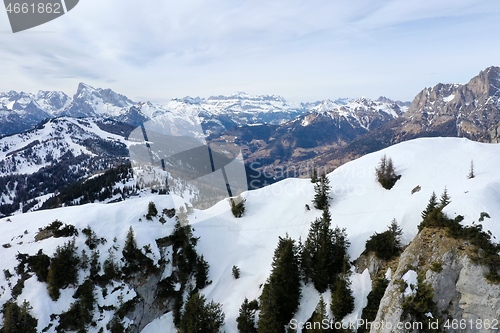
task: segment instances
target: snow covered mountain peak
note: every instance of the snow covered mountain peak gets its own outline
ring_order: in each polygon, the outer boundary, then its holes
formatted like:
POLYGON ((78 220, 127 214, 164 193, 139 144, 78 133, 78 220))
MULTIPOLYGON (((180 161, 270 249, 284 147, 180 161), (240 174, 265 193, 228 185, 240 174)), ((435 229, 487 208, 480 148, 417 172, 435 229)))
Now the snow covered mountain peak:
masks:
POLYGON ((171 101, 176 102, 190 104, 198 104, 202 103, 203 100, 199 97, 193 97, 187 96, 183 98, 172 98, 171 101))
POLYGON ((129 108, 136 104, 125 96, 117 93, 110 89, 95 88, 89 85, 80 82, 71 104, 63 113, 65 115, 80 117, 104 116, 113 117, 119 116, 127 112, 129 108))

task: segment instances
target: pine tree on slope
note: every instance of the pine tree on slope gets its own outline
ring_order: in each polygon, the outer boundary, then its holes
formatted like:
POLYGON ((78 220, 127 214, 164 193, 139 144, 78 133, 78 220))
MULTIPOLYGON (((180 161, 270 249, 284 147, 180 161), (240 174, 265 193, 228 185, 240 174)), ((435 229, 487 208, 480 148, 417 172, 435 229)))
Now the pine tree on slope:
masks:
POLYGON ((262 294, 260 298, 260 314, 258 324, 258 333, 277 333, 284 332, 285 328, 298 308, 300 296, 300 279, 298 250, 294 240, 287 236, 284 238, 279 237, 279 242, 274 254, 271 274, 263 288, 262 294))

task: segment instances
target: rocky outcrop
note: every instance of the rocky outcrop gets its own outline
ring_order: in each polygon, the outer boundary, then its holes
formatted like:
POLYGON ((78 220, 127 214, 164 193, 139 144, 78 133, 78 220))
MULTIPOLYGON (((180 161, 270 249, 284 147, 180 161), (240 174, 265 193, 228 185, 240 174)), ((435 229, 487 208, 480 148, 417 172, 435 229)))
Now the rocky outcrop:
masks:
POLYGON ((432 88, 426 88, 416 96, 407 113, 403 115, 404 120, 403 125, 398 132, 404 137, 429 134, 439 134, 443 136, 457 136, 466 137, 474 140, 488 142, 498 142, 499 138, 497 129, 500 118, 500 67, 489 67, 464 85, 456 84, 439 84, 432 88))
MULTIPOLYGON (((406 286, 402 278, 408 271, 413 270, 425 276, 425 282, 429 283, 434 292, 434 301, 437 306, 437 311, 443 322, 455 320, 466 322, 465 328, 459 332, 490 332, 495 331, 478 324, 496 320, 500 317, 500 285, 492 284, 485 279, 486 268, 472 262, 467 254, 473 249, 468 243, 447 237, 444 230, 432 229, 423 229, 416 237, 402 254, 398 266, 380 303, 379 309, 374 323, 391 323, 378 327, 372 326, 372 333, 408 332, 408 330, 396 328, 397 323, 404 322, 402 305, 405 298, 404 294, 406 286)), ((446 332, 457 332, 458 330, 451 327, 443 327, 446 332)))
POLYGON ((133 304, 125 315, 127 319, 131 324, 128 331, 132 333, 137 333, 141 332, 143 328, 157 318, 168 312, 173 310, 174 306, 174 299, 162 297, 158 296, 162 289, 161 280, 171 275, 174 268, 170 259, 172 249, 170 240, 167 239, 165 243, 161 241, 157 243, 162 258, 167 258, 167 260, 162 260, 159 266, 158 272, 151 274, 144 274, 144 272, 140 272, 130 279, 130 285, 133 286, 137 295, 133 304))

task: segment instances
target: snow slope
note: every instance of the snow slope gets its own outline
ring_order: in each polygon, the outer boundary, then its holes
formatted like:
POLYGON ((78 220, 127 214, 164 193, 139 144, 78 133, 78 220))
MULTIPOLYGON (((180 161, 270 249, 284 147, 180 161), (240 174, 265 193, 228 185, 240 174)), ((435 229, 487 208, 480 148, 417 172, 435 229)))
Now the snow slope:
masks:
POLYGON ((79 119, 68 117, 60 117, 62 118, 52 119, 32 130, 9 136, 0 139, 0 161, 6 163, 0 169, 0 176, 16 174, 30 174, 35 172, 59 159, 65 152, 70 151, 75 156, 86 154, 93 157, 95 154, 91 152, 85 144, 85 139, 96 139, 98 138, 119 144, 127 145, 128 143, 122 136, 110 133, 103 130, 91 119, 79 119))
MULTIPOLYGON (((492 232, 494 236, 500 237, 500 174, 497 169, 500 162, 500 145, 484 144, 456 138, 425 138, 402 143, 368 155, 346 164, 329 174, 332 187, 332 199, 330 203, 333 224, 346 229, 351 242, 350 255, 353 260, 362 252, 366 241, 371 234, 385 230, 394 217, 404 230, 403 240, 406 244, 416 235, 421 213, 433 191, 439 195, 446 186, 452 201, 444 210, 452 217, 458 214, 464 215, 464 224, 477 223, 481 212, 487 212, 491 217, 483 222, 484 229, 492 232), (397 173, 403 176, 390 191, 383 189, 375 180, 375 168, 384 153, 393 159, 397 173), (474 160, 476 178, 467 179, 471 160, 474 160), (410 193, 418 184, 421 188, 420 192, 410 193)), ((239 220, 232 216, 227 201, 223 201, 206 210, 196 210, 188 217, 200 239, 197 249, 210 264, 209 279, 214 282, 202 291, 206 297, 222 304, 226 317, 225 332, 237 332, 236 321, 239 308, 245 297, 250 300, 259 297, 261 290, 259 286, 265 282, 270 273, 272 257, 279 237, 288 234, 293 238, 305 240, 311 222, 320 215, 320 211, 306 209, 304 204, 310 204, 314 195, 313 184, 307 179, 288 179, 262 189, 246 193, 246 214, 239 220), (230 271, 234 264, 241 269, 241 277, 235 281, 230 271)), ((90 225, 99 237, 104 237, 109 241, 98 248, 103 255, 114 245, 120 247, 116 254, 119 261, 126 233, 131 224, 134 228, 139 248, 149 243, 156 261, 160 257, 154 239, 168 235, 172 231, 174 220, 169 220, 164 226, 157 221, 143 222, 148 202, 153 200, 159 209, 172 207, 171 196, 150 196, 112 204, 92 204, 31 213, 0 219, 0 244, 11 244, 10 248, 0 248, 1 268, 12 270, 18 264, 14 257, 17 252, 35 254, 41 246, 46 254, 52 254, 57 245, 62 245, 67 239, 49 239, 34 243, 34 236, 38 229, 57 219, 80 228, 90 225)), ((51 302, 46 289, 32 277, 26 284, 25 290, 17 301, 29 300, 39 320, 39 330, 47 325, 50 313, 61 312, 70 305, 73 290, 65 290, 58 303, 51 302)), ((356 310, 345 319, 352 320, 359 316, 371 288, 368 273, 352 275, 352 286, 356 299, 356 310)), ((298 321, 308 320, 321 296, 310 286, 305 286, 300 307, 295 317, 298 321)), ((166 332, 173 332, 172 315, 168 313, 144 329, 143 333, 158 332, 159 326, 166 332)), ((10 298, 10 289, 4 276, 0 274, 0 305, 10 298)), ((79 249, 83 248, 84 236, 80 235, 75 242, 79 249)), ((98 301, 107 303, 117 299, 119 295, 109 295, 110 299, 98 301)), ((329 292, 323 296, 329 302, 329 292)), ((125 300, 135 293, 130 292, 125 300)))

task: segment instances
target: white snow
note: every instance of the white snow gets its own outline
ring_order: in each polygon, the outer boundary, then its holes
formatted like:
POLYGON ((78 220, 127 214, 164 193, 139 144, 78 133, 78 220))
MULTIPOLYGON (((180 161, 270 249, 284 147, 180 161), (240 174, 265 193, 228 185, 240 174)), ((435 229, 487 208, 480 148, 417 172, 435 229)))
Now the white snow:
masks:
POLYGON ((355 300, 354 305, 354 309, 352 313, 346 316, 342 322, 355 324, 357 319, 361 318, 362 310, 368 304, 367 297, 372 289, 372 282, 369 273, 368 269, 365 269, 362 274, 353 274, 351 277, 351 288, 355 300))
POLYGON ((156 319, 145 327, 141 332, 142 333, 157 333, 161 332, 168 333, 173 333, 178 332, 173 324, 173 316, 172 312, 169 312, 159 318, 156 319))
POLYGON ((407 287, 404 292, 403 295, 406 297, 413 295, 417 290, 417 283, 418 283, 417 279, 418 275, 416 271, 412 270, 409 270, 403 275, 401 279, 406 283, 407 287))
MULTIPOLYGON (((398 107, 395 103, 388 102, 374 101, 368 98, 363 97, 356 99, 346 99, 333 101, 329 100, 325 100, 309 108, 308 110, 313 113, 325 115, 333 118, 342 117, 352 123, 353 119, 363 128, 368 129, 371 119, 384 113, 389 115, 394 118, 398 118, 400 115, 396 110, 399 108, 399 112, 404 113, 407 109, 407 107, 398 107)), ((306 117, 301 124, 303 126, 307 126, 310 122, 306 117)))
POLYGON ((385 275, 385 280, 386 278, 389 282, 392 278, 392 271, 390 267, 389 267, 386 272, 385 275))
POLYGON ((456 95, 452 94, 448 96, 443 98, 444 103, 445 102, 449 102, 453 100, 455 96, 456 95))

